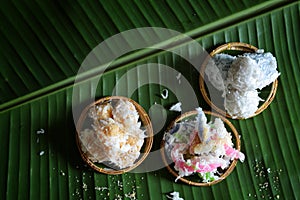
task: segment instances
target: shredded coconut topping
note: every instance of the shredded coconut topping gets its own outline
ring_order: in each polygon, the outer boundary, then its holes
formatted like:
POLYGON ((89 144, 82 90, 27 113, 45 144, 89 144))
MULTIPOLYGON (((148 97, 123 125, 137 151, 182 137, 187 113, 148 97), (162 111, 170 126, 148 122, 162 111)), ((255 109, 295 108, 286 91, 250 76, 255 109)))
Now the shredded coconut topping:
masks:
POLYGON ((247 118, 254 114, 258 108, 259 104, 259 101, 263 101, 262 100, 258 95, 258 91, 256 90, 251 90, 243 92, 233 89, 228 89, 227 93, 225 98, 224 105, 229 115, 233 118, 237 118, 242 116, 245 118, 247 118))
POLYGON ((141 123, 138 121, 139 117, 138 113, 134 106, 131 102, 122 100, 115 100, 111 102, 98 105, 90 110, 89 116, 93 120, 92 127, 94 129, 86 129, 80 132, 79 136, 81 143, 81 147, 84 153, 86 153, 93 162, 108 162, 119 168, 124 168, 132 166, 140 154, 140 150, 144 142, 145 135, 144 130, 141 129, 141 123))
POLYGON ((164 138, 165 142, 165 148, 168 156, 175 164, 174 168, 177 170, 179 175, 176 180, 180 178, 180 177, 189 176, 193 174, 197 174, 202 178, 203 182, 210 182, 219 178, 221 174, 220 169, 224 170, 229 167, 232 159, 239 159, 243 162, 245 158, 244 154, 234 148, 233 146, 231 133, 227 131, 222 120, 218 118, 208 123, 205 115, 201 108, 197 108, 198 114, 196 118, 176 123, 172 128, 172 129, 165 133, 164 138))

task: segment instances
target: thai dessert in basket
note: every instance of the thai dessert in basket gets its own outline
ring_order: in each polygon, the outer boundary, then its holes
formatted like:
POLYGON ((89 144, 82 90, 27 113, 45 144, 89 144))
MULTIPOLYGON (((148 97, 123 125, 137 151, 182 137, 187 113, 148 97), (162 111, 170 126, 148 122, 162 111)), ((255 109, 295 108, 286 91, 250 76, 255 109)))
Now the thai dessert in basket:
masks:
POLYGON ((233 118, 249 118, 255 113, 258 108, 260 101, 264 101, 259 96, 259 91, 276 80, 280 74, 277 70, 277 62, 275 57, 270 52, 264 53, 263 50, 259 50, 254 53, 245 53, 238 56, 234 56, 223 53, 217 54, 210 59, 205 70, 205 72, 211 84, 218 90, 222 92, 222 97, 224 97, 224 107, 228 114, 233 118))
POLYGON ((145 137, 145 130, 141 128, 141 123, 139 120, 139 115, 134 105, 130 102, 122 99, 118 100, 117 99, 100 104, 89 109, 89 118, 92 120, 91 129, 85 129, 79 133, 79 138, 81 145, 81 149, 92 162, 102 163, 104 162, 108 163, 111 167, 121 169, 129 167, 133 165, 140 155, 140 151, 143 145, 145 137))
POLYGON ((179 172, 176 180, 182 177, 193 175, 200 175, 202 182, 211 182, 219 179, 229 166, 234 159, 238 159, 243 162, 245 158, 244 154, 235 148, 232 140, 232 136, 230 132, 228 132, 223 122, 220 118, 216 118, 208 123, 205 113, 203 112, 201 108, 197 108, 197 114, 194 118, 189 118, 175 122, 169 130, 164 134, 164 147, 167 155, 174 163, 174 169, 179 172))

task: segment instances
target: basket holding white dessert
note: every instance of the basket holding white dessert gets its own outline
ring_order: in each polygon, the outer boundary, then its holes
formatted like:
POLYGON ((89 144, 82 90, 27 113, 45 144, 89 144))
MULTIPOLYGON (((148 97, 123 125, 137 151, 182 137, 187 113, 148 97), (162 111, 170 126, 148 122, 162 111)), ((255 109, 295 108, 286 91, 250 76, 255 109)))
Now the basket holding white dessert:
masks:
POLYGON ((217 111, 223 114, 225 113, 227 117, 242 119, 253 117, 257 115, 267 108, 272 101, 275 95, 277 89, 278 81, 277 79, 280 74, 277 70, 277 62, 275 57, 270 52, 266 52, 251 45, 237 42, 233 42, 220 46, 210 53, 208 60, 202 65, 200 80, 200 89, 205 100, 217 111), (263 99, 258 95, 268 93, 268 96, 264 96, 267 99, 263 99), (213 94, 215 93, 220 93, 217 95, 213 94), (272 84, 270 89, 270 84, 272 84))
POLYGON ((121 174, 135 168, 145 159, 151 148, 153 140, 153 132, 151 123, 149 117, 140 105, 131 99, 125 97, 115 96, 111 96, 99 100, 86 107, 79 119, 77 125, 77 144, 81 155, 85 162, 94 169, 100 172, 108 174, 121 174))

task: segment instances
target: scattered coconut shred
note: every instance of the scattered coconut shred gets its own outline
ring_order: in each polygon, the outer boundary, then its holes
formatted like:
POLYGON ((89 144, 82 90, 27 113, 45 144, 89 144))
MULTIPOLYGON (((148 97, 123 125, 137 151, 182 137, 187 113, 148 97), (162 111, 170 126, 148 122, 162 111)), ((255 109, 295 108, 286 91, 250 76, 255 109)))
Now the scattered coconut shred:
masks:
POLYGON ((161 96, 163 99, 167 99, 168 97, 168 91, 169 90, 166 89, 162 90, 161 95, 161 96))
POLYGON ((44 155, 45 152, 44 151, 40 151, 39 154, 40 156, 44 155))
MULTIPOLYGON (((40 135, 44 135, 45 134, 45 130, 42 128, 36 131, 37 136, 36 143, 40 143, 40 135)), ((43 156, 45 153, 46 152, 42 150, 41 149, 38 153, 39 156, 43 156)))
POLYGON ((112 100, 114 101, 102 104, 90 109, 89 117, 93 120, 92 129, 86 129, 80 132, 79 136, 81 143, 81 147, 83 151, 88 157, 88 158, 94 162, 108 162, 121 169, 132 166, 140 154, 140 150, 144 142, 145 132, 141 127, 141 122, 139 122, 139 116, 135 107, 131 102, 123 100, 112 100))
POLYGON ((237 57, 226 54, 216 54, 209 62, 205 70, 205 74, 207 75, 208 79, 215 88, 223 93, 224 101, 224 106, 229 115, 230 115, 234 118, 247 118, 253 115, 258 108, 260 101, 264 101, 259 96, 259 91, 276 80, 280 74, 277 70, 277 63, 275 57, 269 52, 266 53, 261 49, 254 53, 245 53, 237 57))
POLYGON ((179 192, 173 191, 175 192, 170 193, 170 195, 166 195, 167 198, 173 200, 185 200, 179 196, 179 192))
POLYGON ((171 106, 172 107, 168 110, 172 111, 181 112, 182 111, 181 107, 182 103, 180 102, 177 103, 171 106))

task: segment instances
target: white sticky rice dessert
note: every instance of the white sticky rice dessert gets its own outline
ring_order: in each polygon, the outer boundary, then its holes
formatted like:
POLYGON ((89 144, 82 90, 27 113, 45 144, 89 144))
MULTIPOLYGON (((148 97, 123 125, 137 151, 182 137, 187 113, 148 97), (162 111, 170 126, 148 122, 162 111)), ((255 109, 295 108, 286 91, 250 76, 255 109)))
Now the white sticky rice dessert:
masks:
POLYGON ((107 162, 120 169, 129 167, 133 165, 140 155, 141 148, 144 142, 145 132, 141 127, 141 122, 139 122, 139 116, 135 107, 131 102, 123 100, 112 100, 112 102, 108 102, 94 107, 90 109, 89 117, 93 120, 92 129, 86 129, 80 132, 79 137, 81 144, 81 148, 91 161, 100 163, 107 162))
POLYGON ((234 159, 239 159, 243 162, 245 158, 244 154, 234 148, 231 133, 227 131, 223 122, 220 118, 216 118, 215 120, 208 123, 205 114, 201 108, 197 108, 197 116, 193 119, 183 120, 174 124, 172 128, 164 134, 165 148, 168 156, 174 163, 174 169, 178 171, 178 176, 175 181, 181 177, 197 174, 201 177, 203 182, 210 182, 219 179, 222 174, 222 170, 226 170, 230 165, 231 161, 234 159))
POLYGON ((244 56, 253 59, 257 64, 261 70, 262 74, 260 75, 262 76, 259 82, 258 89, 261 89, 270 84, 281 74, 277 71, 277 62, 275 57, 269 52, 263 53, 264 50, 263 49, 259 51, 263 52, 261 53, 246 53, 242 55, 244 56))
POLYGON ((238 57, 232 62, 231 66, 228 71, 228 75, 225 84, 227 87, 230 86, 236 89, 241 91, 254 90, 258 88, 261 77, 262 72, 257 63, 252 59, 248 57, 238 57))
POLYGON ((226 92, 226 97, 224 103, 224 105, 228 113, 232 118, 236 118, 242 116, 246 118, 254 114, 258 108, 259 104, 259 102, 263 100, 258 96, 258 91, 256 90, 248 90, 244 92, 239 91, 239 90, 232 89, 226 92))
POLYGON ((262 89, 276 80, 280 74, 277 70, 277 63, 275 58, 270 52, 264 53, 262 49, 258 52, 254 53, 245 53, 237 57, 225 54, 217 54, 209 61, 205 71, 205 73, 212 85, 218 90, 222 92, 222 97, 224 97, 224 107, 228 114, 234 118, 248 118, 252 116, 258 108, 259 102, 264 100, 259 97, 258 89, 262 89))
POLYGON ((214 87, 220 91, 225 91, 225 82, 223 82, 227 79, 228 71, 229 70, 231 65, 235 58, 236 57, 226 54, 224 54, 220 53, 222 54, 217 54, 213 57, 214 58, 209 60, 208 65, 206 68, 205 72, 207 76, 209 81, 211 82, 214 87))

